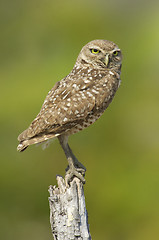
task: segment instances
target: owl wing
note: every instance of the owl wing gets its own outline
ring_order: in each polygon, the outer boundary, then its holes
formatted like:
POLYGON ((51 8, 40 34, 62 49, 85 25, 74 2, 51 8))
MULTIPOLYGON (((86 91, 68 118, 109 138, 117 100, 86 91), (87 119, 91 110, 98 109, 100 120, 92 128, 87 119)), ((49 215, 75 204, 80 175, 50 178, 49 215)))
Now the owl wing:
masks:
POLYGON ((28 139, 40 134, 40 135, 50 133, 61 133, 65 130, 73 127, 86 117, 91 111, 95 105, 95 98, 89 90, 93 85, 93 81, 89 81, 88 79, 81 80, 80 78, 75 80, 71 79, 71 80, 66 77, 61 81, 56 83, 55 85, 48 94, 46 98, 38 115, 31 124, 28 129, 26 129, 23 133, 19 135, 18 140, 23 141, 24 139, 28 139))

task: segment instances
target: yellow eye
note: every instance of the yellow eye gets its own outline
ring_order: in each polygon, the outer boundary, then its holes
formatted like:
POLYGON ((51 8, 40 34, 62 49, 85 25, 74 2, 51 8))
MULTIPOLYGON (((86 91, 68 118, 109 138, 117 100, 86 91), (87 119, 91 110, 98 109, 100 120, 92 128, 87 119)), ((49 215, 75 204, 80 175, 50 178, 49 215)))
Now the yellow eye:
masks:
POLYGON ((97 54, 101 51, 100 50, 96 49, 90 49, 91 51, 92 52, 90 53, 97 54))
POLYGON ((117 56, 119 52, 118 51, 114 51, 113 54, 115 56, 117 56))

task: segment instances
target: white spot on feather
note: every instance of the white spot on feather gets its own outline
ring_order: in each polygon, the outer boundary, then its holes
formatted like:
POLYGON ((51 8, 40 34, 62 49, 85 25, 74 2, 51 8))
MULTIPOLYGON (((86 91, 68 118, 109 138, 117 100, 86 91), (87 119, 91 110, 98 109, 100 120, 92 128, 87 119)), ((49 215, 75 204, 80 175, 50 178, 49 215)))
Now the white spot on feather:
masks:
POLYGON ((64 94, 65 93, 67 89, 66 89, 61 93, 64 94))
POLYGON ((75 114, 78 114, 80 112, 77 110, 75 110, 75 114))
POLYGON ((109 74, 113 75, 115 74, 111 71, 109 71, 109 74))
POLYGON ((73 84, 73 87, 76 88, 77 86, 77 84, 73 84))
POLYGON ((99 93, 94 89, 92 89, 92 93, 93 91, 96 95, 97 94, 99 93))
POLYGON ((66 117, 62 120, 65 122, 68 120, 66 117))
POLYGON ((70 91, 62 98, 64 99, 69 95, 70 91))
POLYGON ((63 108, 66 112, 68 109, 69 108, 63 107, 63 108))
POLYGON ((91 97, 94 96, 89 92, 87 90, 87 95, 91 97))
POLYGON ((84 79, 84 83, 90 83, 90 81, 86 79, 85 81, 84 79))

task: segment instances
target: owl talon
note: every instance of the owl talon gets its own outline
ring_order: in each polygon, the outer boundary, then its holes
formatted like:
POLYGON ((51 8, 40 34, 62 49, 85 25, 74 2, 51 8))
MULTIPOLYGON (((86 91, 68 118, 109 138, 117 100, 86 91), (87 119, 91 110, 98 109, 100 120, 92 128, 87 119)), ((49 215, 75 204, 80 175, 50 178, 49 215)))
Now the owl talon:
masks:
POLYGON ((81 181, 84 185, 85 181, 84 177, 85 175, 85 170, 82 168, 77 168, 73 166, 70 167, 69 165, 69 168, 66 173, 65 179, 66 183, 66 185, 70 185, 69 184, 72 180, 75 176, 76 177, 81 180, 81 181))
POLYGON ((85 175, 86 170, 85 166, 81 163, 78 161, 79 162, 75 163, 76 168, 79 169, 80 172, 84 172, 85 175))

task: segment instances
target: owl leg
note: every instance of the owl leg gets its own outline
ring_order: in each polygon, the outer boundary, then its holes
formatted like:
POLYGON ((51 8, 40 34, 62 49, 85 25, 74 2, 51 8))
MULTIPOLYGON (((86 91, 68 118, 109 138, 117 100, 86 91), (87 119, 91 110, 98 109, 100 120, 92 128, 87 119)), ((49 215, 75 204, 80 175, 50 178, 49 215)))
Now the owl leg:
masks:
POLYGON ((69 145, 68 146, 69 150, 72 157, 74 161, 74 165, 78 168, 84 169, 82 170, 85 171, 86 171, 86 169, 84 165, 80 162, 78 160, 73 153, 69 145))
POLYGON ((85 182, 85 180, 83 176, 84 176, 86 169, 77 159, 72 152, 68 144, 68 136, 62 135, 58 137, 60 144, 62 147, 67 158, 69 167, 66 172, 66 182, 69 183, 72 179, 75 176, 80 179, 84 184, 85 182))

